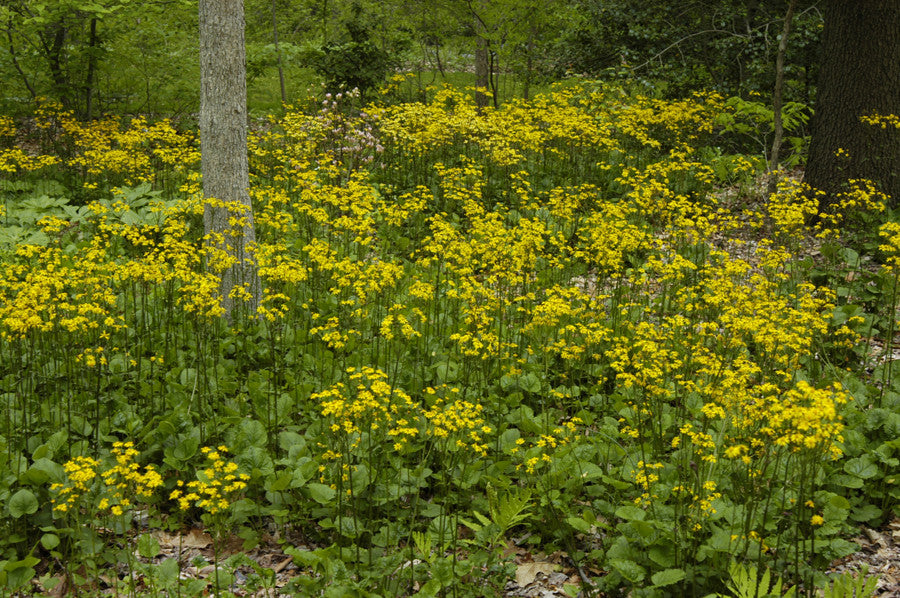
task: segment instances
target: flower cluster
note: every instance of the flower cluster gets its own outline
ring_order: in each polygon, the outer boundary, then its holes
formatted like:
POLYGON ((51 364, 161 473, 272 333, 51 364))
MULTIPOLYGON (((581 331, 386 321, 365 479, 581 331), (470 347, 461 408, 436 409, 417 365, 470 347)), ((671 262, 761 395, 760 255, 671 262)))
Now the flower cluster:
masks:
POLYGON ((101 470, 101 462, 90 457, 80 456, 69 461, 63 466, 67 476, 67 482, 50 485, 50 490, 57 495, 52 499, 54 511, 62 513, 73 511, 82 497, 89 496, 90 504, 82 504, 81 507, 92 512, 108 513, 114 516, 121 516, 134 506, 134 501, 146 501, 152 499, 156 490, 164 484, 162 478, 153 465, 146 466, 142 471, 135 459, 139 454, 131 442, 114 442, 112 449, 112 455, 115 463, 111 468, 101 470))
POLYGON ((177 502, 179 509, 183 511, 196 507, 211 515, 214 515, 227 510, 236 497, 246 489, 250 476, 245 473, 239 473, 237 464, 226 459, 227 447, 221 445, 214 449, 205 446, 201 450, 206 458, 206 466, 197 472, 197 479, 186 482, 178 480, 176 489, 169 494, 169 499, 177 502))

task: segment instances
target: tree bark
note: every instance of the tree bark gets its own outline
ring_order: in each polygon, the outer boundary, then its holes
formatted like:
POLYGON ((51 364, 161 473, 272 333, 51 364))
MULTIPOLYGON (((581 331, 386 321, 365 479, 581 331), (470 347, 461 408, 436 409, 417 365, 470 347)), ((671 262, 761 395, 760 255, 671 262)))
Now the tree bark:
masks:
POLYGON ((826 193, 824 203, 832 203, 848 179, 863 178, 874 180, 884 192, 892 196, 893 205, 900 205, 900 135, 894 127, 883 128, 861 122, 860 117, 873 114, 900 114, 900 0, 828 0, 824 10, 825 23, 822 38, 822 58, 810 149, 805 181, 826 193))
POLYGON ((7 36, 9 43, 9 51, 12 63, 14 67, 19 74, 32 99, 36 99, 37 95, 26 74, 18 63, 16 50, 15 50, 12 32, 12 22, 10 18, 7 28, 7 36))
POLYGON ((475 66, 476 104, 479 110, 488 106, 490 100, 487 94, 483 90, 489 88, 490 84, 490 62, 488 41, 482 31, 482 26, 478 27, 476 35, 475 66))
POLYGON ((69 81, 63 69, 63 52, 68 32, 68 28, 61 22, 49 25, 40 37, 41 44, 48 62, 55 94, 65 109, 73 108, 73 103, 71 99, 69 81))
POLYGON ((199 0, 199 15, 201 84, 200 130, 203 189, 206 200, 204 219, 207 248, 207 268, 221 276, 220 290, 226 319, 233 320, 236 310, 255 318, 261 291, 261 287, 254 255, 255 236, 249 186, 247 143, 246 72, 245 58, 243 0, 199 0), (231 257, 234 263, 222 265, 222 257, 231 257))
POLYGON ((769 165, 769 177, 768 190, 770 194, 775 193, 777 186, 777 173, 779 166, 780 152, 783 136, 783 123, 782 116, 783 96, 784 60, 788 44, 788 36, 789 36, 796 4, 796 0, 790 0, 777 52, 775 72, 776 76, 773 94, 773 116, 774 136, 769 165))
POLYGON ((88 49, 88 57, 87 72, 85 82, 85 119, 89 121, 92 117, 94 86, 94 78, 97 60, 96 54, 98 51, 97 18, 95 17, 90 20, 90 31, 88 49))

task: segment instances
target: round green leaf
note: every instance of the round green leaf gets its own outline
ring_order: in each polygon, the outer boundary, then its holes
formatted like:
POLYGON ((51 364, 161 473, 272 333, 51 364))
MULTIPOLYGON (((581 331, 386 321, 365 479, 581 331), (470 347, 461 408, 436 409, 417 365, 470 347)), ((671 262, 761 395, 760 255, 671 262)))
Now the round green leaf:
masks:
POLYGON ((531 372, 530 372, 518 378, 518 385, 521 390, 533 393, 539 393, 541 390, 541 381, 537 375, 531 372))
POLYGON ((16 519, 21 517, 22 515, 35 513, 38 509, 39 504, 34 494, 29 489, 21 489, 12 496, 8 503, 8 509, 11 516, 16 519))
POLYGON ((44 533, 41 538, 40 541, 43 547, 48 550, 51 550, 57 547, 60 543, 60 538, 56 534, 50 533, 44 533))
POLYGON ((851 459, 845 463, 844 468, 845 472, 863 479, 867 479, 875 476, 878 472, 878 467, 867 457, 865 458, 857 458, 851 459))

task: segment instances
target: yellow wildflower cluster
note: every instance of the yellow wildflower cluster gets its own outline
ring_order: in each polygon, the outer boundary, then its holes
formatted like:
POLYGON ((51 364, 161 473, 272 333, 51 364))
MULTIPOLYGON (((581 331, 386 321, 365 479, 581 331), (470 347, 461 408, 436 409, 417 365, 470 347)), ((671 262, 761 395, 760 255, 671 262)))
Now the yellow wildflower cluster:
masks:
POLYGON ((101 462, 90 457, 78 456, 63 465, 68 481, 51 485, 50 490, 56 494, 52 501, 54 511, 65 513, 75 510, 82 496, 89 495, 92 503, 81 505, 86 510, 108 513, 114 516, 121 516, 134 505, 134 500, 149 500, 163 483, 162 478, 152 465, 145 466, 143 473, 135 459, 139 454, 131 442, 115 442, 112 448, 115 465, 100 472, 101 462))
POLYGON ((69 511, 75 507, 79 498, 90 491, 101 462, 89 457, 79 456, 62 465, 67 476, 67 483, 58 483, 51 485, 50 490, 58 495, 51 500, 54 510, 63 513, 69 511))
POLYGON ((430 406, 422 412, 428 423, 426 435, 447 441, 447 446, 450 450, 469 449, 479 456, 487 455, 488 446, 484 441, 484 436, 492 433, 493 429, 485 422, 482 405, 473 403, 457 398, 460 388, 443 386, 437 389, 429 387, 425 389, 426 400, 430 406), (449 392, 449 397, 442 396, 449 392))
MULTIPOLYGON (((451 476, 457 463, 483 465, 498 434, 505 408, 543 408, 543 429, 503 446, 520 475, 540 477, 596 439, 579 433, 579 409, 606 409, 603 434, 620 417, 617 444, 644 451, 633 472, 623 470, 631 500, 644 507, 662 499, 687 507, 677 516, 694 527, 713 515, 717 500, 742 501, 721 483, 725 475, 753 477, 782 455, 819 461, 840 454, 842 387, 801 379, 805 364, 836 339, 845 346, 858 339, 856 321, 833 330, 834 295, 800 280, 796 251, 808 236, 839 228, 839 213, 877 209, 885 200, 868 181, 854 181, 819 228, 808 226, 819 210, 817 193, 787 179, 758 210, 736 215, 712 188, 725 177, 750 177, 760 164, 738 157, 721 158, 734 169, 724 176, 699 146, 734 108, 712 93, 679 102, 629 96, 609 85, 562 86, 537 99, 479 111, 469 92, 437 89, 431 102, 365 108, 363 113, 343 114, 336 95, 311 114, 293 110, 251 135, 252 200, 258 244, 242 246, 249 213, 215 201, 230 210, 229 232, 202 237, 203 205, 194 139, 165 123, 103 119, 83 125, 55 108, 43 109, 36 122, 72 149, 66 158, 0 152, 0 171, 17 173, 57 161, 77 169, 96 201, 40 220, 48 244, 12 247, 0 273, 0 340, 28 368, 50 368, 51 359, 30 359, 39 351, 64 351, 80 385, 121 373, 122 388, 139 393, 194 378, 199 396, 222 397, 235 382, 230 373, 257 367, 257 354, 220 341, 221 275, 239 260, 256 261, 265 289, 258 308, 272 363, 271 394, 278 417, 299 369, 325 380, 311 396, 320 416, 320 480, 352 493, 401 461, 445 459, 451 476), (109 187, 152 181, 153 193, 181 185, 180 199, 128 201, 128 190, 109 187), (753 245, 728 238, 745 220, 766 239, 753 245), (165 339, 167 369, 143 339, 165 339), (694 466, 697 480, 679 479, 669 494, 660 477, 687 476, 694 466), (216 357, 195 363, 184 351, 216 357), (225 249, 240 247, 238 259, 225 249)), ((249 481, 220 449, 204 448, 207 464, 194 481, 182 480, 170 495, 180 508, 221 515, 249 481)), ((123 510, 150 488, 151 468, 138 479, 130 446, 113 449, 124 461, 104 476, 93 461, 74 461, 58 510, 71 509, 94 485, 131 486, 104 506, 123 510)), ((900 266, 900 226, 881 230, 889 268, 900 266)), ((249 301, 249 288, 239 284, 230 298, 249 301)), ((44 371, 21 378, 57 385, 44 371)))
POLYGON ((98 242, 85 249, 78 260, 56 248, 22 245, 17 248, 16 256, 26 263, 3 263, 3 275, 0 279, 0 322, 2 326, 0 338, 22 338, 34 331, 50 332, 57 329, 80 334, 104 331, 107 335, 125 325, 115 308, 117 299, 108 282, 114 265, 108 262, 106 248, 98 242))
POLYGON ((530 475, 553 463, 553 453, 570 444, 576 439, 579 425, 584 423, 579 417, 572 417, 566 421, 529 440, 521 437, 516 440, 514 446, 509 449, 509 454, 517 459, 516 470, 521 470, 530 475))
POLYGON ((888 269, 894 273, 900 272, 900 223, 896 222, 887 222, 879 228, 879 235, 882 241, 878 249, 885 253, 885 264, 888 269))
POLYGON ((0 138, 13 138, 16 134, 16 129, 15 124, 12 117, 0 115, 0 138))
POLYGON ((101 475, 104 484, 109 490, 109 496, 105 496, 98 504, 98 508, 102 510, 108 508, 113 515, 120 515, 132 505, 130 496, 147 499, 152 498, 155 490, 163 485, 163 480, 153 465, 147 465, 141 474, 139 466, 134 460, 139 454, 131 442, 117 442, 113 444, 112 453, 116 462, 115 466, 105 471, 101 475))
POLYGON ((860 120, 864 123, 886 129, 890 127, 900 129, 900 116, 893 114, 884 115, 876 113, 861 116, 860 120))
POLYGON ((653 491, 653 487, 659 480, 659 474, 656 472, 664 467, 664 463, 646 463, 641 459, 637 464, 637 469, 631 469, 630 474, 633 479, 636 486, 642 492, 634 500, 635 505, 639 506, 650 503, 652 499, 659 498, 653 491))
POLYGON ((419 432, 408 424, 413 415, 416 405, 405 391, 391 387, 387 382, 387 374, 380 370, 368 366, 359 369, 351 368, 347 370, 350 387, 340 382, 325 390, 312 395, 312 399, 320 402, 322 416, 330 421, 330 430, 335 433, 340 433, 354 438, 353 445, 359 441, 359 435, 364 431, 375 431, 384 427, 390 435, 390 430, 396 431, 397 443, 402 445, 403 439, 414 436, 419 432))
POLYGON ((712 480, 707 480, 700 485, 700 488, 695 489, 682 484, 677 485, 672 488, 673 493, 685 496, 689 501, 686 507, 693 531, 699 531, 703 528, 701 521, 717 513, 714 502, 722 497, 722 493, 718 491, 716 482, 712 480))
POLYGON ((134 118, 124 126, 121 119, 114 117, 106 117, 90 122, 79 122, 70 111, 64 111, 57 104, 45 103, 38 109, 35 124, 39 129, 61 131, 63 136, 62 142, 68 144, 71 155, 66 161, 66 165, 80 171, 85 177, 85 187, 91 189, 96 188, 98 183, 110 185, 134 185, 146 181, 159 181, 159 175, 184 172, 199 163, 199 151, 193 134, 177 131, 168 119, 149 124, 144 117, 134 118))
POLYGON ((804 185, 792 179, 781 179, 778 183, 777 192, 770 197, 766 205, 776 238, 784 242, 796 242, 803 238, 807 231, 806 225, 819 211, 819 196, 811 191, 808 185, 804 185))
POLYGON ((212 515, 225 511, 235 499, 247 486, 250 476, 245 473, 239 473, 237 464, 226 459, 227 447, 221 445, 214 449, 203 446, 201 450, 206 458, 206 466, 197 472, 197 479, 186 482, 177 480, 177 487, 169 494, 169 499, 177 502, 179 510, 186 511, 195 506, 212 515))

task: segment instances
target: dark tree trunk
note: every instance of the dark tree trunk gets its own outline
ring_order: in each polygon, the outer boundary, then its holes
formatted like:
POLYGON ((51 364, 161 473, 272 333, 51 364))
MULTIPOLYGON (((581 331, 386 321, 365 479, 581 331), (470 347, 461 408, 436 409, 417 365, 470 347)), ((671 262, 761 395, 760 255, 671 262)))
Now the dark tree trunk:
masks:
POLYGON ((97 18, 92 18, 90 22, 90 30, 88 50, 88 58, 87 71, 85 83, 85 108, 84 115, 86 120, 90 120, 92 116, 94 88, 94 82, 97 58, 98 47, 97 24, 97 18))
POLYGON ((482 34, 478 34, 476 38, 475 65, 475 83, 477 90, 475 96, 476 100, 476 104, 479 110, 488 106, 490 99, 481 89, 488 89, 491 83, 490 76, 490 61, 488 40, 482 34))
POLYGON ((780 152, 783 136, 783 123, 782 118, 783 96, 784 62, 787 49, 789 36, 796 4, 796 0, 790 0, 777 53, 775 72, 776 76, 773 94, 773 114, 774 136, 771 154, 769 162, 769 181, 768 190, 770 194, 775 192, 777 187, 777 171, 779 167, 780 152))
POLYGON ((56 23, 48 27, 41 37, 41 42, 50 70, 55 94, 65 109, 70 109, 73 105, 70 92, 70 83, 64 71, 63 62, 63 53, 68 31, 67 27, 61 23, 56 23))
POLYGON ((893 205, 900 205, 900 132, 891 127, 883 128, 861 122, 860 117, 872 114, 900 114, 900 0, 828 0, 825 8, 821 63, 815 113, 812 125, 812 138, 805 181, 815 188, 826 191, 826 202, 831 202, 848 179, 864 178, 874 180, 884 192, 892 196, 893 205))
POLYGON ((533 57, 535 44, 534 40, 537 32, 536 28, 533 24, 529 29, 529 35, 526 47, 527 56, 526 59, 526 69, 525 78, 523 84, 523 99, 527 101, 530 99, 530 90, 534 67, 533 62, 533 57))
POLYGON ((30 82, 26 74, 18 62, 12 32, 12 23, 10 18, 7 29, 7 36, 9 44, 9 51, 12 64, 20 76, 32 99, 36 98, 37 94, 30 82))
POLYGON ((226 254, 235 260, 232 265, 226 267, 210 262, 207 267, 221 276, 220 290, 226 319, 232 320, 236 308, 254 318, 261 293, 260 282, 252 249, 255 241, 249 186, 247 143, 246 72, 245 57, 243 0, 199 0, 201 94, 200 120, 201 162, 204 195, 207 200, 204 216, 204 224, 207 246, 211 254, 226 254), (245 292, 237 294, 251 297, 242 303, 233 292, 238 287, 244 287, 245 292))
POLYGON ((497 63, 499 59, 496 53, 490 50, 489 55, 489 68, 488 72, 493 105, 496 110, 498 107, 498 90, 499 66, 497 63))

